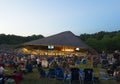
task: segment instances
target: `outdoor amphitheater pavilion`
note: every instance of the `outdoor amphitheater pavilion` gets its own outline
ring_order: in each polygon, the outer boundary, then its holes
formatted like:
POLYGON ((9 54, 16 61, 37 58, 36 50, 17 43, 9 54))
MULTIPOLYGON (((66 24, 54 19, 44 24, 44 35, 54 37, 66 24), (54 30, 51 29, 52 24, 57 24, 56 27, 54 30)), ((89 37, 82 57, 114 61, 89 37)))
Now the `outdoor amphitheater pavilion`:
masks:
MULTIPOLYGON (((58 55, 62 56, 69 55, 84 56, 86 56, 88 54, 89 50, 93 49, 91 48, 86 44, 79 38, 70 31, 66 31, 64 32, 63 32, 50 36, 40 39, 35 40, 22 44, 22 49, 21 47, 20 52, 23 52, 28 54, 32 54, 47 55, 53 55, 58 56, 58 55)), ((92 54, 94 54, 93 52, 92 54)))

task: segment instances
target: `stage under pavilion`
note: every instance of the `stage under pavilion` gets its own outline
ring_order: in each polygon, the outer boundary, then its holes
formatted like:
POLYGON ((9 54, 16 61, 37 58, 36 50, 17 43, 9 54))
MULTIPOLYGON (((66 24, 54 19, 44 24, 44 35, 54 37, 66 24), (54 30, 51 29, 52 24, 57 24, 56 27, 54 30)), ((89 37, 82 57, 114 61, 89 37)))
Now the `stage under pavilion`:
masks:
POLYGON ((73 33, 69 31, 65 31, 65 32, 60 33, 44 38, 28 42, 21 45, 23 47, 18 51, 21 52, 29 54, 33 54, 46 55, 53 55, 58 56, 73 55, 73 54, 77 56, 86 56, 89 52, 90 54, 90 50, 93 48, 91 48, 86 44, 79 38, 73 34, 73 33))

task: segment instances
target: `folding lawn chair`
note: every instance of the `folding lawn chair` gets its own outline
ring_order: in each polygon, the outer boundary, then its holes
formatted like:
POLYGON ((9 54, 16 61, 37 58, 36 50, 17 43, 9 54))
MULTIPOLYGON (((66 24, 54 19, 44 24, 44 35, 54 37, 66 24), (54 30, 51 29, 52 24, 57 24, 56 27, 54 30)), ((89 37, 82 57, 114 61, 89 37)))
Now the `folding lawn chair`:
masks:
POLYGON ((55 69, 49 69, 47 77, 50 78, 54 78, 52 79, 56 78, 56 74, 55 69))
POLYGON ((39 66, 38 71, 40 75, 40 77, 45 77, 46 75, 46 74, 42 67, 40 67, 39 66))
POLYGON ((63 72, 62 68, 57 68, 55 69, 56 75, 56 79, 64 79, 64 70, 63 72))
POLYGON ((102 68, 107 68, 109 64, 108 60, 104 59, 103 61, 102 59, 102 68))
POLYGON ((106 69, 101 69, 99 70, 100 74, 100 79, 105 80, 109 79, 108 78, 108 75, 106 69))

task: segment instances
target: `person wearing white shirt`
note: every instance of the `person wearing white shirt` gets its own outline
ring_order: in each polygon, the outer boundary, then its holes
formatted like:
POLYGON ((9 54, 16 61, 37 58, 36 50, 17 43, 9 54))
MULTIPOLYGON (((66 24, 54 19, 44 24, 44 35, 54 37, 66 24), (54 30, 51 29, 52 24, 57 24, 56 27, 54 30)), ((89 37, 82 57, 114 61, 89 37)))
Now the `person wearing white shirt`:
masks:
POLYGON ((1 66, 0 67, 0 74, 4 74, 5 69, 1 66))

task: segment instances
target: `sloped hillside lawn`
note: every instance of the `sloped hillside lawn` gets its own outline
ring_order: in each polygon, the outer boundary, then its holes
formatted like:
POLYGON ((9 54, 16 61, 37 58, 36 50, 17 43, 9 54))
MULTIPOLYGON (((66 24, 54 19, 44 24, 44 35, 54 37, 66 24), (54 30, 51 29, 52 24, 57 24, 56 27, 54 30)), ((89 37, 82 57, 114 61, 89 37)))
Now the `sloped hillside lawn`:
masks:
MULTIPOLYGON (((37 68, 34 68, 33 72, 31 73, 24 74, 23 78, 24 76, 23 80, 18 84, 69 84, 62 81, 64 80, 60 80, 50 79, 44 77, 44 78, 39 76, 39 74, 37 70, 37 68)), ((120 82, 118 82, 114 80, 101 80, 95 84, 120 84, 120 82)), ((78 64, 78 67, 83 68, 88 68, 89 67, 90 69, 91 66, 87 64, 83 65, 84 64, 80 64, 79 66, 78 64)), ((101 68, 95 68, 94 71, 94 72, 98 77, 99 75, 99 69, 101 68)), ((100 65, 98 66, 100 67, 100 65)))

